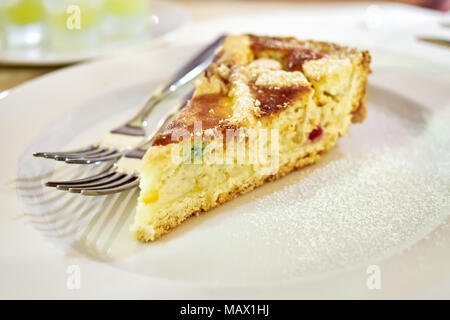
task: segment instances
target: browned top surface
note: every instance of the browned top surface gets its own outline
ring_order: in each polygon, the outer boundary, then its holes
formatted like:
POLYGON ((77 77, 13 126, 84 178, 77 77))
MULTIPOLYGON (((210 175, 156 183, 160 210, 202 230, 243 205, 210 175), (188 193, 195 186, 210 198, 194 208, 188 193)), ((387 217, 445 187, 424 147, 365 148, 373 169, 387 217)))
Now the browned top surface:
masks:
POLYGON ((282 110, 286 109, 288 105, 294 101, 302 94, 308 92, 311 88, 304 86, 274 87, 264 86, 258 86, 254 85, 251 85, 251 89, 256 98, 259 102, 260 116, 263 116, 282 111, 282 110))
MULTIPOLYGON (((213 128, 223 131, 225 129, 230 127, 226 120, 230 118, 233 114, 233 105, 231 99, 224 93, 219 94, 203 94, 195 96, 189 103, 186 109, 166 128, 164 132, 158 135, 153 144, 155 146, 165 145, 179 141, 172 141, 172 135, 175 131, 183 129, 192 134, 195 129, 193 124, 197 121, 201 121, 201 129, 205 130, 213 128)), ((253 53, 255 58, 259 58, 263 52, 270 54, 274 52, 281 52, 281 57, 283 66, 286 71, 292 71, 301 70, 304 62, 310 60, 323 58, 325 55, 313 50, 307 48, 298 43, 293 43, 294 38, 285 38, 261 37, 250 35, 250 49, 253 53)), ((299 85, 283 87, 257 86, 253 83, 249 83, 250 90, 253 96, 257 101, 256 103, 259 108, 259 114, 254 115, 260 117, 272 115, 285 109, 301 95, 311 90, 308 86, 299 85)), ((218 63, 224 53, 223 48, 208 68, 205 77, 209 78, 216 75, 218 63)), ((228 79, 221 78, 224 84, 229 88, 230 84, 228 79)), ((275 54, 273 58, 280 60, 280 55, 275 54)), ((228 65, 232 70, 234 65, 228 65)))
POLYGON ((168 126, 164 132, 157 136, 153 144, 154 146, 159 145, 165 145, 177 142, 171 140, 172 133, 178 130, 185 130, 190 133, 194 133, 194 123, 197 121, 201 122, 201 129, 204 130, 220 126, 221 121, 229 117, 232 113, 232 108, 228 101, 228 97, 220 94, 205 94, 192 98, 187 108, 172 122, 168 126))
POLYGON ((282 53, 283 65, 286 71, 302 71, 303 64, 308 61, 320 59, 325 57, 325 55, 317 51, 307 48, 296 43, 290 42, 295 38, 282 38, 250 35, 251 45, 251 49, 257 57, 261 52, 273 51, 282 53))

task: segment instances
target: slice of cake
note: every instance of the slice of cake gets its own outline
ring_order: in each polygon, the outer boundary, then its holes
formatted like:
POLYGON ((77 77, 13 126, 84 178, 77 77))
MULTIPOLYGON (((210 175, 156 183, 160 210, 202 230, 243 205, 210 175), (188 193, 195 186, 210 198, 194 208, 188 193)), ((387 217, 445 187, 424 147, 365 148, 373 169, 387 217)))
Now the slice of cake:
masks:
POLYGON ((283 176, 293 170, 315 162, 319 159, 321 153, 331 148, 340 136, 346 133, 351 122, 362 122, 366 116, 365 99, 370 60, 370 53, 329 43, 312 41, 302 41, 292 38, 241 35, 227 37, 221 50, 196 84, 196 88, 187 107, 156 139, 144 158, 140 178, 140 195, 133 229, 137 238, 142 241, 154 240, 190 216, 207 210, 248 191, 266 182, 283 176))

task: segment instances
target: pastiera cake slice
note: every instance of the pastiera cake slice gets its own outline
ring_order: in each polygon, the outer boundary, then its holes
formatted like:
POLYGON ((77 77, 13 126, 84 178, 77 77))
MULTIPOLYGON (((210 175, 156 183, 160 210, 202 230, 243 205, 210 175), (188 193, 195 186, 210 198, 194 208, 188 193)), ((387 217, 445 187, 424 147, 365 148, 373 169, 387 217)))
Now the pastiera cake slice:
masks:
POLYGON ((330 43, 311 41, 301 41, 294 38, 287 38, 243 35, 227 37, 222 48, 196 85, 193 96, 185 110, 157 136, 144 158, 141 170, 140 194, 133 229, 137 238, 142 241, 154 240, 193 214, 205 211, 238 195, 249 191, 265 182, 279 178, 291 171, 317 161, 321 152, 330 149, 341 135, 345 134, 351 122, 362 122, 366 116, 365 100, 367 79, 369 72, 370 56, 368 52, 344 47, 330 43))

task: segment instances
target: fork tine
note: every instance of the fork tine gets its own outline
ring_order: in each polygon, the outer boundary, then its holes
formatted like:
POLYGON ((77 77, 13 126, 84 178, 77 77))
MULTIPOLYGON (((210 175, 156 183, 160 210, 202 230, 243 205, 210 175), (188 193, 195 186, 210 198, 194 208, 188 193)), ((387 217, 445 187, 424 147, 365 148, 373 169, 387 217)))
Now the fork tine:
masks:
POLYGON ((116 151, 116 152, 110 155, 97 158, 90 158, 82 159, 84 158, 76 159, 68 159, 64 162, 71 164, 93 164, 99 162, 104 162, 118 159, 119 158, 122 156, 122 153, 116 151))
POLYGON ((105 171, 97 175, 81 179, 74 180, 60 181, 48 181, 45 185, 45 186, 50 187, 55 187, 58 185, 63 185, 76 184, 92 182, 92 181, 104 178, 113 174, 114 174, 114 171, 109 171, 110 168, 109 168, 105 171))
POLYGON ((81 194, 87 196, 98 196, 105 195, 122 192, 126 190, 134 188, 138 186, 139 184, 139 180, 136 176, 136 179, 117 187, 104 189, 94 190, 90 189, 84 190, 81 191, 81 194))
MULTIPOLYGON (((110 150, 110 149, 106 147, 102 147, 96 150, 93 150, 93 151, 81 154, 74 154, 74 156, 84 156, 88 157, 89 156, 93 156, 107 152, 111 151, 110 150)), ((68 157, 71 157, 73 155, 68 155, 68 157)))
POLYGON ((79 158, 83 157, 94 156, 98 154, 101 154, 106 152, 110 149, 102 147, 88 152, 82 153, 75 153, 67 154, 52 156, 45 156, 43 157, 54 159, 58 161, 64 161, 69 158, 79 158))
POLYGON ((91 155, 84 156, 78 157, 74 157, 70 156, 66 158, 66 160, 83 159, 92 159, 101 158, 114 154, 118 152, 118 150, 114 149, 106 149, 105 151, 91 155))
POLYGON ((90 146, 80 149, 76 150, 61 152, 37 152, 33 153, 33 156, 38 157, 53 156, 62 156, 68 154, 79 154, 89 152, 95 150, 99 148, 99 146, 94 145, 90 145, 90 146))
POLYGON ((132 180, 134 181, 136 179, 136 175, 135 174, 131 174, 129 175, 125 175, 123 176, 119 179, 109 183, 95 187, 83 188, 84 187, 76 188, 69 188, 68 192, 79 193, 83 190, 91 190, 110 189, 115 187, 119 187, 124 184, 132 180))
POLYGON ((64 185, 64 184, 57 185, 57 189, 60 190, 67 190, 71 188, 82 189, 99 186, 106 185, 119 179, 125 176, 125 174, 117 172, 112 175, 108 176, 104 178, 92 181, 87 183, 73 184, 68 184, 64 185))

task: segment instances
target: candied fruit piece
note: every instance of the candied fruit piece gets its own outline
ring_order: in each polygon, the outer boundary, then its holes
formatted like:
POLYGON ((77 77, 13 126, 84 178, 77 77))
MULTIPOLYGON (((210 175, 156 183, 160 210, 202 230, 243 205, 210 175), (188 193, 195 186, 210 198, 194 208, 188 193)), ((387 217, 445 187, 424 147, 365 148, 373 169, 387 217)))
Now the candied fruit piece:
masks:
POLYGON ((323 132, 323 129, 319 126, 318 126, 313 130, 311 131, 308 137, 309 140, 312 141, 313 141, 321 137, 323 132))

